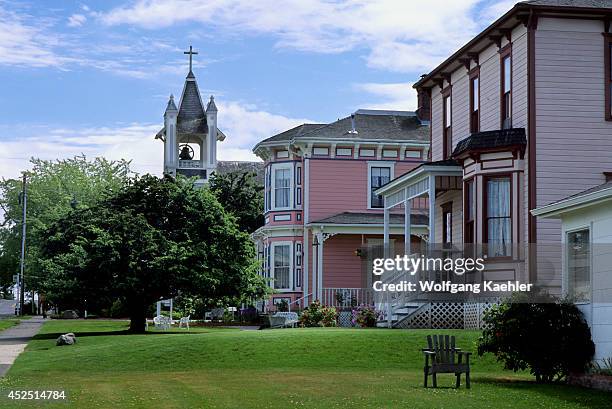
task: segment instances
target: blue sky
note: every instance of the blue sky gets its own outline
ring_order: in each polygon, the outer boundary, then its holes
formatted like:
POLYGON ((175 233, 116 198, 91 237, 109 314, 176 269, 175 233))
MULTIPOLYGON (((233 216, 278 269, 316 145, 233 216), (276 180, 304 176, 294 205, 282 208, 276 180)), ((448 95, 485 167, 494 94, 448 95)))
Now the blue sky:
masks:
POLYGON ((251 148, 258 140, 306 121, 329 122, 360 108, 414 110, 416 98, 410 84, 512 6, 513 1, 477 0, 418 1, 408 0, 284 0, 245 0, 27 1, 0 0, 0 176, 13 177, 27 167, 27 157, 34 156, 50 159, 80 154, 132 159, 136 171, 156 173, 161 172, 162 145, 152 138, 161 125, 163 112, 169 93, 179 96, 187 70, 187 57, 182 53, 191 43, 200 54, 194 57, 194 71, 204 98, 214 93, 219 110, 219 127, 229 136, 219 147, 220 160, 252 160, 251 148))

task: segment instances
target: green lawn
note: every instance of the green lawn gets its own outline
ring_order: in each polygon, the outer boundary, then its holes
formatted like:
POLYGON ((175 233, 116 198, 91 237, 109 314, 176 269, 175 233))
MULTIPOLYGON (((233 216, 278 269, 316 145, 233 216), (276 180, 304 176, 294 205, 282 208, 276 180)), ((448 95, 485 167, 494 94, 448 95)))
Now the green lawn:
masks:
MULTIPOLYGON (((439 376, 439 389, 423 389, 421 348, 428 330, 289 329, 283 330, 247 331, 215 329, 196 329, 190 333, 131 335, 121 335, 128 323, 114 321, 53 321, 45 324, 37 339, 32 341, 0 384, 3 396, 11 389, 66 389, 71 405, 49 404, 43 407, 122 408, 280 408, 293 407, 316 408, 391 408, 610 408, 612 394, 558 385, 535 385, 530 376, 505 371, 490 357, 473 357, 472 390, 454 389, 454 375, 439 376), (55 339, 59 332, 76 332, 79 341, 75 346, 54 347, 55 339)), ((473 331, 443 331, 457 335, 459 346, 474 351, 478 333, 473 331)), ((0 407, 21 407, 2 397, 0 407)))
POLYGON ((0 319, 0 332, 11 327, 16 325, 20 322, 19 319, 0 319))

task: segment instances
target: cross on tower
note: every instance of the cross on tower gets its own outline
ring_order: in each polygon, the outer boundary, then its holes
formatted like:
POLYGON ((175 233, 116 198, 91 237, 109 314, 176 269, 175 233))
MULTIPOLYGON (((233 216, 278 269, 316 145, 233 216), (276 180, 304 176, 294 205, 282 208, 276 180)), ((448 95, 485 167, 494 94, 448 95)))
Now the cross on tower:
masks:
POLYGON ((193 71, 192 70, 192 56, 198 54, 198 52, 194 52, 192 49, 192 47, 190 44, 189 51, 184 52, 184 54, 189 55, 189 72, 193 71))

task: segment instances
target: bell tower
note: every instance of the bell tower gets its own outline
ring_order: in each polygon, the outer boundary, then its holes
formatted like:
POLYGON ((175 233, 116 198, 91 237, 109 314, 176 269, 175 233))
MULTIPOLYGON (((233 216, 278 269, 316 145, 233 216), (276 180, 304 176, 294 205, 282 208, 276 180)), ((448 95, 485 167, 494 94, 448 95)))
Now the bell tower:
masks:
POLYGON ((212 95, 209 100, 205 111, 192 65, 193 55, 198 55, 191 46, 184 54, 189 55, 189 71, 186 77, 178 108, 176 107, 173 95, 169 98, 164 115, 164 128, 156 135, 156 139, 161 139, 164 143, 164 174, 174 177, 178 174, 197 178, 196 184, 204 184, 217 167, 217 142, 224 139, 224 135, 219 130, 217 126, 217 116, 218 110, 212 95))

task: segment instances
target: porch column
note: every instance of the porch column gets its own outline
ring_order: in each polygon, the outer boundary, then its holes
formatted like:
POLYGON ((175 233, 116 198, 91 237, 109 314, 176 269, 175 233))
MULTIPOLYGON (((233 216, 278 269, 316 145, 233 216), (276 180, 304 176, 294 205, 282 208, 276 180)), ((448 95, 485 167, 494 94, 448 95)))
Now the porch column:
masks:
MULTIPOLYGON (((407 199, 404 203, 404 210, 405 210, 404 214, 405 218, 404 227, 404 254, 409 255, 411 250, 411 245, 410 247, 411 241, 411 200, 407 199)), ((406 198, 407 196, 407 189, 406 191, 406 198)))
POLYGON ((390 211, 387 206, 387 201, 386 197, 383 198, 384 204, 384 224, 383 233, 384 257, 386 258, 390 257, 389 244, 390 246, 389 227, 390 229, 389 223, 390 215, 390 211))
POLYGON ((435 188, 436 190, 435 181, 435 176, 430 174, 429 177, 429 227, 429 244, 430 248, 435 241, 435 188))
POLYGON ((319 245, 314 244, 318 241, 318 235, 312 230, 313 237, 312 258, 312 297, 313 301, 318 299, 317 279, 318 273, 318 260, 320 252, 319 251, 319 245))
POLYGON ((322 302, 323 286, 323 258, 324 254, 323 250, 324 244, 323 234, 318 232, 319 240, 319 244, 317 261, 318 265, 317 271, 318 275, 317 284, 318 299, 322 302))

